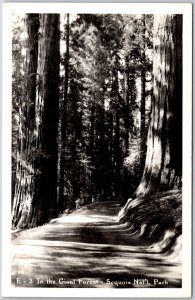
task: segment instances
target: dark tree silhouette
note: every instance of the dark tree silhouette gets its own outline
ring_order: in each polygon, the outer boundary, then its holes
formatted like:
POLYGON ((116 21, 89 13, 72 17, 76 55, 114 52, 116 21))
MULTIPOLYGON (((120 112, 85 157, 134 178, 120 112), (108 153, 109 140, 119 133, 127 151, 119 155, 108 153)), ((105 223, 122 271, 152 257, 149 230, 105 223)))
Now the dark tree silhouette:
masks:
POLYGON ((40 33, 38 59, 38 69, 36 103, 36 125, 34 135, 34 140, 35 148, 38 154, 35 161, 35 171, 38 170, 35 183, 35 198, 33 218, 34 219, 33 223, 40 224, 57 214, 57 159, 58 155, 57 134, 59 106, 59 71, 60 55, 59 51, 60 31, 59 33, 60 18, 60 14, 42 14, 40 17, 40 33))
POLYGON ((65 169, 65 151, 66 143, 67 123, 67 110, 68 94, 68 90, 69 70, 69 13, 65 16, 67 17, 65 35, 66 33, 66 49, 64 67, 65 71, 64 82, 64 98, 62 102, 62 106, 61 111, 62 109, 61 126, 61 146, 60 157, 60 161, 59 190, 59 206, 60 210, 64 207, 65 203, 64 202, 64 193, 65 177, 64 179, 65 172, 64 167, 65 169))

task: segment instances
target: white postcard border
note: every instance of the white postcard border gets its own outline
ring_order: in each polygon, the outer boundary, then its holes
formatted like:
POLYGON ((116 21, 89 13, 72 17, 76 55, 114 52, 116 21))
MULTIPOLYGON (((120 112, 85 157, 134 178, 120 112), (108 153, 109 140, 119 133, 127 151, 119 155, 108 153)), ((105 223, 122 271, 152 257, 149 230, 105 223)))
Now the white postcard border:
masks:
POLYGON ((171 298, 186 297, 190 297, 191 293, 191 239, 192 221, 191 217, 192 211, 192 5, 189 3, 4 3, 3 14, 3 90, 2 113, 2 158, 2 231, 2 295, 5 297, 104 297, 151 297, 167 297, 171 298), (99 289, 90 288, 86 289, 82 288, 15 288, 11 287, 11 234, 10 230, 11 220, 10 216, 11 206, 11 97, 12 75, 12 63, 11 59, 12 55, 12 31, 11 17, 13 12, 18 13, 68 13, 132 13, 144 13, 161 14, 166 13, 173 14, 183 14, 183 218, 182 279, 182 288, 149 289, 145 288, 137 289, 115 289, 97 288, 99 289))

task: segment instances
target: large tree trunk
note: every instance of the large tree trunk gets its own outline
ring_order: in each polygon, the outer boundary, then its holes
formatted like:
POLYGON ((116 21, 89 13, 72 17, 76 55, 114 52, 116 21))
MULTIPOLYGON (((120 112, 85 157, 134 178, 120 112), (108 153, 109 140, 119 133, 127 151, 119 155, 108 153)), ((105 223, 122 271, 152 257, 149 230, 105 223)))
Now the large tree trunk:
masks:
POLYGON ((19 228, 32 227, 43 223, 56 214, 57 202, 57 137, 58 109, 59 97, 58 93, 59 77, 59 40, 60 36, 59 31, 59 15, 51 14, 40 15, 40 25, 38 47, 38 61, 36 87, 35 120, 35 125, 31 140, 33 140, 30 145, 33 151, 19 164, 20 172, 17 177, 19 182, 16 186, 18 196, 13 207, 13 228, 19 228))
POLYGON ((159 189, 168 189, 181 184, 182 162, 182 15, 154 15, 154 59, 153 68, 154 82, 152 110, 150 123, 147 142, 147 155, 142 179, 134 196, 145 195, 159 189))
POLYGON ((59 71, 60 55, 59 51, 60 31, 59 32, 60 16, 57 14, 44 14, 40 16, 40 32, 41 36, 39 42, 38 65, 38 84, 36 98, 36 118, 35 141, 35 146, 38 151, 38 156, 35 162, 35 168, 39 170, 41 174, 37 175, 35 196, 36 206, 40 213, 40 219, 37 218, 37 223, 43 222, 57 214, 57 158, 58 154, 57 135, 59 104, 59 71))
POLYGON ((33 181, 34 172, 31 161, 32 155, 32 134, 34 129, 35 115, 36 82, 38 54, 38 41, 39 19, 39 14, 29 14, 25 16, 26 35, 27 33, 26 44, 26 55, 24 67, 26 81, 24 83, 24 88, 23 95, 25 95, 25 100, 23 97, 21 100, 19 110, 19 127, 18 142, 15 183, 14 186, 12 213, 12 226, 15 227, 20 223, 24 223, 21 220, 25 219, 28 212, 28 204, 32 199, 34 190, 33 181))

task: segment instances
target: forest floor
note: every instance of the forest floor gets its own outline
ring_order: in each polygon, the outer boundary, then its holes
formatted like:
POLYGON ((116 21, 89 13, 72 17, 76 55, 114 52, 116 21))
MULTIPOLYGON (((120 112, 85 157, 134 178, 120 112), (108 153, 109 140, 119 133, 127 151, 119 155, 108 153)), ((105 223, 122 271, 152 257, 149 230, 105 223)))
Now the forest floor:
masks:
POLYGON ((155 288, 160 288, 181 287, 181 272, 180 257, 174 253, 170 254, 162 253, 159 247, 150 244, 136 233, 131 234, 128 223, 118 224, 118 214, 121 208, 120 203, 115 201, 109 201, 90 204, 68 215, 62 215, 58 218, 53 220, 48 224, 35 228, 22 231, 15 236, 12 241, 12 285, 19 287, 89 288, 138 288, 142 287, 155 288))

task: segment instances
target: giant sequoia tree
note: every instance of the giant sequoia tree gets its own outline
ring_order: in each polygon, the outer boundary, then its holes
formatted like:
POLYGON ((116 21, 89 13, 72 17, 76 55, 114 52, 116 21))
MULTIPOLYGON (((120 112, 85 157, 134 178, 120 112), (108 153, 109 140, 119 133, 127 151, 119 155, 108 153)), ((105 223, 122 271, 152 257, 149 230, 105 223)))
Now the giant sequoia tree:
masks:
POLYGON ((82 203, 88 204, 95 199, 106 200, 118 198, 125 203, 137 187, 143 170, 143 176, 135 195, 144 195, 160 188, 165 189, 181 185, 181 171, 182 67, 182 19, 180 15, 155 15, 153 28, 153 15, 138 15, 90 14, 67 15, 61 18, 63 31, 59 31, 60 15, 52 14, 28 14, 25 18, 25 26, 21 23, 22 17, 17 15, 18 28, 14 22, 13 39, 13 161, 13 206, 12 210, 13 220, 13 228, 23 228, 35 226, 45 222, 67 209, 74 209, 76 200, 82 197, 82 203), (146 134, 149 123, 146 163, 145 163, 146 134), (149 115, 152 100, 152 110, 150 120, 149 115), (153 87, 153 100, 150 96, 153 87), (22 40, 22 36, 26 36, 26 41, 22 40), (61 49, 61 60, 59 46, 61 42, 61 49), (150 71, 153 62, 153 72, 150 71), (151 79, 153 74, 153 84, 151 79))
POLYGON ((27 41, 27 57, 26 76, 27 80, 26 91, 28 97, 23 97, 20 104, 21 110, 19 114, 20 124, 20 132, 18 142, 16 181, 13 205, 13 228, 22 228, 35 226, 42 223, 56 214, 57 195, 57 137, 58 110, 59 94, 58 96, 59 63, 59 15, 51 14, 36 15, 31 14, 26 17, 27 30, 28 34, 27 41), (38 32, 37 22, 40 23, 38 32))
POLYGON ((38 182, 35 188, 35 193, 36 205, 34 206, 36 210, 40 211, 40 215, 36 217, 38 223, 46 220, 57 213, 57 159, 58 155, 57 138, 58 115, 59 103, 59 64, 60 60, 59 45, 60 36, 59 29, 60 16, 56 14, 44 14, 40 16, 40 32, 41 36, 39 42, 38 60, 36 106, 36 114, 35 141, 34 139, 35 146, 35 150, 38 151, 38 157, 36 157, 35 166, 39 173, 37 177, 38 182))
POLYGON ((154 50, 153 73, 154 78, 153 87, 154 94, 153 97, 151 117, 147 141, 147 155, 142 180, 136 191, 136 196, 145 195, 154 191, 158 188, 163 189, 168 189, 181 184, 182 160, 182 15, 154 15, 154 50))
POLYGON ((25 74, 24 76, 25 80, 23 84, 21 94, 17 95, 19 99, 19 108, 18 112, 19 116, 18 127, 17 150, 16 159, 16 166, 15 183, 13 195, 14 197, 12 211, 12 224, 14 228, 18 226, 19 222, 23 226, 22 224, 28 213, 30 204, 32 200, 34 189, 34 172, 31 159, 30 158, 32 147, 32 137, 34 128, 35 116, 36 79, 38 56, 38 40, 39 20, 39 16, 36 14, 27 14, 24 21, 25 29, 27 34, 26 43, 26 52, 24 65, 23 69, 25 74))

